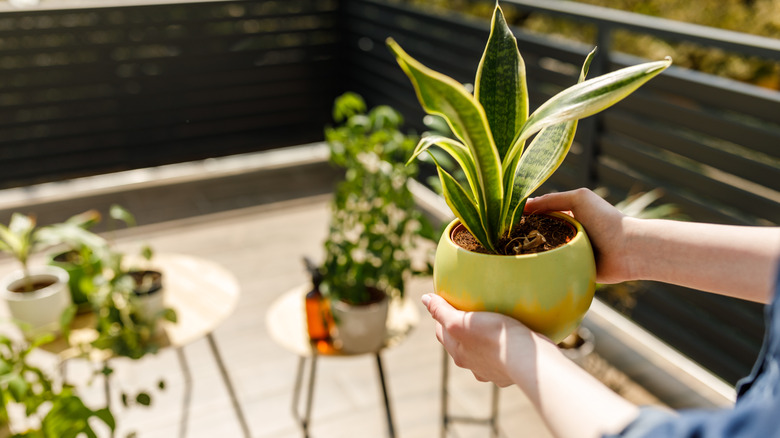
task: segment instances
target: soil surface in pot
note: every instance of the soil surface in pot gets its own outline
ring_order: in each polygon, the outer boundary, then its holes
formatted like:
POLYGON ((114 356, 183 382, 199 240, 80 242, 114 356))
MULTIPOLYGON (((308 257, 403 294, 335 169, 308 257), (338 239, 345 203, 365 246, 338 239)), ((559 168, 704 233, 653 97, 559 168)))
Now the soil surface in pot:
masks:
POLYGON ((32 282, 32 289, 29 290, 25 288, 26 283, 23 283, 19 286, 13 288, 9 288, 10 292, 20 293, 24 293, 33 292, 50 286, 56 283, 56 280, 37 280, 32 282))
MULTIPOLYGON (((497 246, 502 255, 512 255, 531 254, 551 250, 566 244, 576 235, 576 228, 564 221, 550 216, 533 214, 523 216, 520 223, 514 227, 509 236, 500 239, 497 246)), ((465 249, 474 252, 488 254, 492 253, 481 245, 465 227, 459 225, 453 232, 452 239, 456 244, 465 249)))
POLYGON ((53 260, 60 263, 70 263, 77 264, 81 263, 81 256, 78 251, 73 250, 65 252, 56 255, 53 260))
POLYGON ((143 271, 131 271, 127 274, 134 280, 135 286, 133 292, 139 296, 154 293, 162 289, 162 273, 151 270, 145 270, 143 271))
POLYGON ((340 300, 350 305, 354 306, 358 306, 369 305, 381 302, 385 297, 386 293, 379 289, 372 287, 368 287, 365 289, 365 293, 361 300, 357 301, 346 298, 341 298, 340 300))

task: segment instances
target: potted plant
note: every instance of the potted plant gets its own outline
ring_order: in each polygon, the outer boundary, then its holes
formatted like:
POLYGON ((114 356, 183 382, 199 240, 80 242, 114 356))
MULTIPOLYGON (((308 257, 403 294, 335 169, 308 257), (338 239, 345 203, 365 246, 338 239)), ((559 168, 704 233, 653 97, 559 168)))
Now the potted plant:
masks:
POLYGON ((353 93, 346 93, 335 100, 334 119, 342 125, 326 129, 326 137, 330 150, 330 162, 345 169, 345 179, 337 186, 332 203, 329 231, 325 246, 326 257, 322 270, 322 289, 330 304, 337 328, 333 341, 344 351, 351 353, 378 351, 384 342, 389 297, 403 297, 405 279, 413 273, 411 250, 415 247, 415 239, 421 236, 431 237, 433 233, 416 208, 414 198, 406 183, 417 174, 417 166, 404 166, 402 158, 412 152, 415 140, 399 131, 402 121, 400 114, 388 106, 379 106, 366 113, 366 106, 361 97, 353 93))
POLYGON ((7 252, 19 262, 19 269, 7 274, 1 281, 0 293, 6 302, 11 316, 19 323, 26 336, 31 337, 49 331, 53 332, 59 329, 61 316, 71 305, 67 272, 60 268, 51 266, 36 266, 32 268, 28 266, 28 260, 31 254, 44 244, 53 243, 43 228, 37 229, 35 218, 14 212, 8 226, 0 224, 0 251, 7 252))
POLYGON ((122 274, 131 280, 131 298, 137 309, 139 318, 149 325, 153 334, 157 332, 159 326, 158 322, 163 319, 175 322, 175 315, 171 309, 165 307, 165 293, 163 281, 163 273, 154 267, 151 262, 154 254, 152 248, 145 245, 141 250, 140 261, 134 262, 124 269, 122 274))
MULTIPOLYGON (((162 321, 176 322, 176 315, 173 310, 164 306, 163 273, 149 265, 154 253, 150 247, 144 246, 139 257, 128 260, 125 254, 114 249, 111 244, 89 232, 79 233, 79 247, 86 247, 88 252, 99 255, 101 268, 101 273, 93 278, 93 292, 90 296, 91 304, 96 320, 97 339, 93 340, 90 346, 98 349, 109 350, 115 355, 138 359, 149 353, 154 353, 159 349, 158 330, 162 321)), ((108 215, 115 221, 120 221, 131 227, 135 225, 135 218, 129 211, 118 205, 112 205, 108 215)))
POLYGON ((90 311, 89 295, 94 291, 94 277, 102 273, 102 255, 107 249, 107 243, 101 237, 86 231, 101 221, 101 214, 95 210, 90 210, 72 217, 64 222, 46 227, 46 231, 53 236, 55 240, 65 244, 65 248, 59 248, 54 253, 49 255, 48 264, 64 269, 68 274, 68 283, 72 301, 81 314, 90 311))
POLYGON ((10 406, 19 406, 24 413, 23 417, 14 416, 14 421, 25 419, 24 424, 14 424, 14 428, 22 431, 12 436, 23 438, 81 436, 94 437, 98 436, 93 428, 95 420, 102 422, 112 431, 116 428, 114 418, 108 406, 96 410, 89 407, 77 396, 72 386, 65 383, 57 383, 58 380, 29 362, 28 355, 34 348, 52 339, 51 335, 41 337, 30 343, 16 341, 4 335, 0 335, 0 438, 5 438, 11 436, 10 426, 12 422, 8 411, 10 406))
POLYGON ((437 248, 434 270, 434 290, 459 309, 496 311, 512 316, 557 343, 577 327, 589 307, 595 288, 595 264, 590 244, 582 226, 567 215, 555 213, 523 216, 525 201, 559 166, 571 146, 578 120, 602 111, 628 95, 671 64, 669 59, 632 66, 589 80, 585 79, 594 51, 587 56, 577 84, 557 94, 529 115, 525 67, 514 38, 497 3, 492 20, 490 33, 476 76, 473 95, 460 83, 426 67, 411 57, 391 37, 386 42, 410 80, 425 111, 444 118, 457 139, 431 135, 421 139, 410 161, 434 144, 450 154, 464 171, 469 184, 461 185, 447 172, 437 165, 445 200, 457 218, 446 229, 437 248), (465 249, 453 239, 472 240, 472 250, 465 249), (529 145, 524 144, 535 134, 529 145))

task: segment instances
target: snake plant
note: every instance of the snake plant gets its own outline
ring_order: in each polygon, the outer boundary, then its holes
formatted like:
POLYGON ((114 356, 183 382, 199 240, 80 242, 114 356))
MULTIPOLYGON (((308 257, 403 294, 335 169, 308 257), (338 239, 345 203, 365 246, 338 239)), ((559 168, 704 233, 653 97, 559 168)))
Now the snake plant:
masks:
POLYGON ((508 234, 520 220, 526 200, 559 166, 571 147, 578 120, 600 112, 624 98, 670 65, 671 58, 628 67, 585 81, 595 50, 586 57, 578 83, 560 92, 529 114, 528 94, 524 61, 517 48, 517 42, 506 22, 500 7, 496 4, 491 23, 491 31, 476 74, 473 96, 460 82, 428 68, 410 56, 390 37, 387 44, 401 67, 411 81, 421 105, 427 113, 444 117, 457 139, 435 135, 421 138, 409 161, 435 144, 451 155, 464 171, 468 183, 462 185, 436 162, 446 202, 461 222, 487 250, 497 253, 497 242, 508 234), (534 138, 526 148, 525 142, 535 134, 534 138))

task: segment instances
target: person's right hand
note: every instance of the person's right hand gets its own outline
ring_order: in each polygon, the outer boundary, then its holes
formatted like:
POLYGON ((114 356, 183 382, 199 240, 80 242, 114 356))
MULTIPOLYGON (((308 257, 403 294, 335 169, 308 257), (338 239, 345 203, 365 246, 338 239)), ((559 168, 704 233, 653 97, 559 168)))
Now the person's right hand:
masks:
POLYGON ((582 224, 586 231, 593 247, 596 258, 597 277, 596 281, 600 283, 616 283, 633 279, 626 247, 627 233, 626 226, 630 224, 631 218, 626 216, 602 198, 588 189, 584 188, 566 192, 548 194, 528 200, 525 207, 525 213, 538 213, 548 211, 561 211, 571 215, 582 224))

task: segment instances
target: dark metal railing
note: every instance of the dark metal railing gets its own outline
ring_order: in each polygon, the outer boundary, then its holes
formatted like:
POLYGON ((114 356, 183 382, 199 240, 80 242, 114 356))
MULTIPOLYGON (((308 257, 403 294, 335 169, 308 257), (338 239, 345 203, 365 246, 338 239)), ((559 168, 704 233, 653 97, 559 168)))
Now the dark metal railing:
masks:
POLYGON ((0 188, 118 170, 130 169, 238 153, 321 140, 333 98, 338 90, 339 2, 335 0, 300 0, 288 2, 255 0, 159 4, 138 6, 13 11, 0 13, 0 188))

